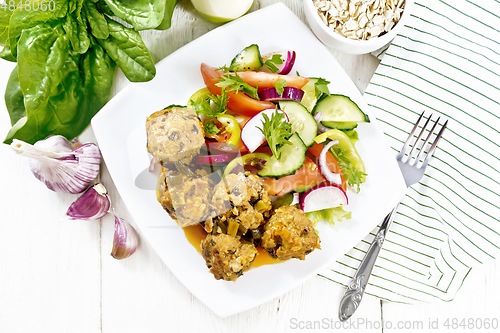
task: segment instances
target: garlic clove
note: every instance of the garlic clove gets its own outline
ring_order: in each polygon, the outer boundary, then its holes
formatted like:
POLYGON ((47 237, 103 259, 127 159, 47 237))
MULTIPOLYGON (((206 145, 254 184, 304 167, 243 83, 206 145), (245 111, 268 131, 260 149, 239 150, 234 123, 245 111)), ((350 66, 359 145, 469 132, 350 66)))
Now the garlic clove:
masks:
POLYGON ((72 150, 73 148, 72 144, 64 137, 60 135, 52 135, 43 140, 39 140, 33 145, 38 148, 46 151, 59 152, 68 152, 72 150))
POLYGON ((128 257, 133 254, 136 250, 138 243, 138 237, 136 232, 134 228, 128 223, 115 215, 115 230, 113 243, 113 247, 111 252, 111 256, 116 259, 124 259, 128 257))
POLYGON ((98 175, 101 158, 100 151, 96 144, 90 143, 84 144, 72 149, 71 143, 65 138, 61 136, 51 136, 44 140, 41 140, 32 145, 19 140, 13 140, 11 146, 15 152, 29 158, 29 165, 35 177, 44 183, 50 189, 57 192, 63 192, 75 194, 83 192, 98 175))
POLYGON ((84 220, 89 221, 99 219, 101 218, 109 212, 111 205, 109 197, 106 189, 100 182, 84 192, 74 203, 73 201, 66 214, 71 220, 84 220))

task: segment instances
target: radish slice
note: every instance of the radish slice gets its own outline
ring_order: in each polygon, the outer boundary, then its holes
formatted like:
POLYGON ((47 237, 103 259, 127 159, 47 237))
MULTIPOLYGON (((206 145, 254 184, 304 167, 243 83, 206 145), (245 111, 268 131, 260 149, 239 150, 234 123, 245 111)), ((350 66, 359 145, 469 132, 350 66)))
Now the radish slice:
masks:
MULTIPOLYGON (((241 139, 248 151, 251 153, 261 146, 266 140, 265 136, 263 134, 259 128, 263 128, 263 124, 264 120, 263 114, 266 114, 270 119, 275 110, 276 109, 267 109, 260 112, 249 120, 242 129, 241 134, 241 139)), ((288 118, 285 113, 285 116, 288 122, 288 118)), ((284 111, 278 110, 279 113, 284 111)))
MULTIPOLYGON (((268 60, 272 58, 272 56, 276 54, 280 54, 283 62, 282 64, 275 64, 278 69, 277 74, 281 74, 286 75, 290 72, 293 67, 294 63, 295 63, 296 55, 295 51, 286 51, 284 52, 275 52, 269 53, 263 56, 262 57, 262 62, 264 63, 268 60)), ((272 72, 266 66, 262 66, 260 69, 261 71, 270 72, 272 72)))
POLYGON ((334 145, 338 144, 340 140, 336 139, 329 142, 322 150, 319 157, 319 162, 320 170, 323 176, 330 182, 337 185, 342 185, 342 182, 340 174, 331 172, 327 164, 326 157, 326 155, 329 149, 334 145))
POLYGON ((149 168, 149 172, 154 172, 155 166, 157 162, 155 157, 153 157, 150 162, 149 168))
POLYGON ((233 159, 234 155, 222 154, 218 155, 208 155, 196 156, 195 163, 196 164, 208 164, 221 163, 229 161, 233 159))
POLYGON ((304 90, 293 87, 284 87, 283 94, 280 95, 275 88, 268 88, 263 90, 259 92, 259 96, 262 100, 274 102, 277 101, 285 101, 292 100, 297 102, 301 101, 304 94, 304 90))
POLYGON ((331 129, 324 126, 321 122, 322 118, 323 118, 323 114, 319 112, 316 112, 314 116, 315 121, 316 120, 318 127, 318 134, 321 134, 330 130, 332 130, 331 129))
POLYGON ((348 200, 347 196, 345 192, 341 187, 334 185, 329 184, 327 185, 323 185, 312 189, 304 194, 301 199, 301 207, 304 212, 308 212, 331 208, 334 208, 340 206, 345 206, 348 204, 348 200))

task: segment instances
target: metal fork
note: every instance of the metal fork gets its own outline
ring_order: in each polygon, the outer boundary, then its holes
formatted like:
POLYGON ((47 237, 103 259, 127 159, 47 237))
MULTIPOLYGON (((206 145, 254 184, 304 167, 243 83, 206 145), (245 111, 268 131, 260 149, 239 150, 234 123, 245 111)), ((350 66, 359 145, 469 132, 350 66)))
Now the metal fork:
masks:
MULTIPOLYGON (((426 153, 425 148, 428 144, 438 125, 440 118, 437 119, 422 145, 419 145, 433 114, 429 115, 419 134, 409 152, 407 153, 409 147, 415 136, 414 134, 424 116, 425 110, 420 116, 414 126, 396 159, 404 178, 407 187, 409 187, 422 179, 427 165, 447 125, 448 120, 442 125, 432 144, 426 153)), ((360 303, 373 268, 395 214, 400 203, 386 216, 375 237, 347 288, 341 300, 339 308, 339 317, 340 321, 344 321, 350 318, 354 314, 360 303)))

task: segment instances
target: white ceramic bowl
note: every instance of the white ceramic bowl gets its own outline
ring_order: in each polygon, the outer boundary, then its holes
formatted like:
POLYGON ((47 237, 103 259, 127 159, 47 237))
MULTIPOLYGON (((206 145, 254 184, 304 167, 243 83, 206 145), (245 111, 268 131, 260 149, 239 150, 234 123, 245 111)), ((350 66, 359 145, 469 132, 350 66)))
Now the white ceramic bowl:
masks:
POLYGON ((322 21, 312 0, 303 0, 305 14, 310 27, 315 35, 327 46, 348 54, 363 54, 375 51, 390 43, 406 23, 410 16, 414 4, 414 0, 406 0, 405 9, 398 23, 387 33, 381 36, 367 40, 352 40, 347 38, 332 30, 322 21))

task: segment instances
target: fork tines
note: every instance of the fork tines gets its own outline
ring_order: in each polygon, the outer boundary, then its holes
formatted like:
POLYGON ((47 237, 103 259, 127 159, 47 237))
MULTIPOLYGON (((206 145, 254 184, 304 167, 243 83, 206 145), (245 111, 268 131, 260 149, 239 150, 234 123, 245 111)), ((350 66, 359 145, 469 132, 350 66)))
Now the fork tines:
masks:
POLYGON ((420 115, 402 148, 400 153, 396 158, 401 161, 410 165, 415 165, 421 161, 422 163, 421 167, 425 167, 427 164, 429 159, 432 155, 447 125, 448 120, 445 121, 436 135, 435 131, 439 124, 440 116, 435 120, 431 120, 433 115, 431 114, 426 118, 424 117, 425 111, 420 115), (426 131, 429 132, 424 140, 423 138, 427 127, 431 121, 434 123, 431 129, 426 131), (422 120, 426 120, 422 127, 417 137, 415 132, 421 125, 422 120), (426 146, 430 143, 430 147, 426 152, 426 146), (431 145, 431 136, 435 135, 431 145), (410 151, 407 153, 408 147, 411 147, 410 151), (403 158, 407 155, 407 158, 403 161, 403 158), (416 140, 412 139, 416 138, 416 140))

